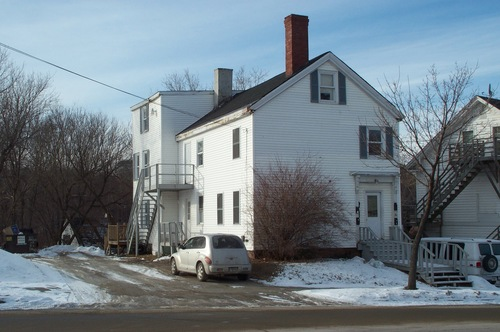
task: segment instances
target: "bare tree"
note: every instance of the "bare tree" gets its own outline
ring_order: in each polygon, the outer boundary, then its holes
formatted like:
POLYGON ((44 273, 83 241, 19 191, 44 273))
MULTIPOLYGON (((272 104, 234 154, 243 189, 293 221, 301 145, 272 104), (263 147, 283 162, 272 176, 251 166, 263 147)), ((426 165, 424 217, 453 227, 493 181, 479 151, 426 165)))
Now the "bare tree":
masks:
MULTIPOLYGON (((162 83, 167 91, 195 91, 200 89, 200 83, 198 75, 193 74, 186 68, 182 74, 176 73, 176 72, 166 75, 162 83)), ((233 90, 245 90, 250 88, 263 82, 268 73, 261 69, 252 68, 252 70, 248 71, 242 65, 236 72, 233 79, 233 90)))
POLYGON ((257 69, 253 68, 248 72, 246 70, 244 66, 241 66, 236 72, 233 81, 233 88, 236 90, 245 90, 250 88, 259 84, 264 80, 267 75, 267 72, 261 69, 257 69))
POLYGON ((189 69, 185 69, 183 74, 175 73, 170 74, 166 75, 163 81, 164 87, 169 91, 195 91, 199 89, 200 85, 199 79, 198 75, 192 74, 189 69))
POLYGON ((50 82, 49 78, 35 75, 27 75, 19 68, 12 65, 4 54, 0 52, 0 106, 1 110, 0 115, 0 174, 2 174, 4 166, 11 154, 17 148, 25 145, 36 130, 37 122, 55 101, 53 95, 48 91, 50 82))
POLYGON ((42 124, 43 129, 34 141, 31 159, 32 163, 31 167, 40 175, 37 179, 36 195, 33 203, 34 215, 51 245, 58 242, 65 227, 70 223, 77 236, 83 235, 84 229, 89 230, 91 236, 99 241, 100 235, 97 227, 105 216, 111 220, 116 216, 117 205, 126 204, 131 200, 131 174, 124 180, 121 170, 124 160, 129 159, 131 148, 130 132, 115 120, 109 119, 101 114, 92 114, 79 110, 55 109, 42 124))
MULTIPOLYGON (((417 171, 420 175, 416 179, 426 186, 428 193, 422 214, 419 218, 417 231, 413 240, 407 289, 416 289, 417 264, 420 241, 424 233, 426 224, 431 212, 432 204, 441 175, 449 165, 447 161, 447 146, 453 136, 460 132, 461 128, 467 124, 467 119, 457 119, 463 115, 459 112, 471 97, 466 95, 466 90, 470 85, 475 68, 471 69, 466 65, 461 66, 457 64, 453 70, 446 79, 440 80, 438 70, 432 65, 422 85, 418 90, 412 90, 409 83, 404 87, 399 80, 394 82, 387 82, 386 96, 405 116, 401 123, 403 127, 395 138, 400 150, 400 160, 392 159, 392 162, 408 171, 417 171)), ((387 123, 381 114, 382 122, 387 123)))
POLYGON ((22 68, 16 67, 8 58, 6 53, 0 49, 0 229, 15 224, 25 227, 30 227, 31 220, 26 209, 29 193, 32 183, 28 180, 29 173, 26 167, 26 156, 30 147, 31 138, 38 132, 38 124, 55 100, 49 89, 49 78, 25 73, 22 68))
POLYGON ((302 249, 315 249, 327 244, 333 244, 338 237, 345 233, 344 227, 347 223, 346 215, 340 193, 336 188, 334 180, 323 176, 319 164, 314 162, 309 158, 305 158, 296 161, 294 165, 289 165, 277 159, 266 171, 255 171, 255 181, 253 205, 254 235, 256 248, 262 249, 265 254, 277 259, 285 259, 296 258, 302 249))

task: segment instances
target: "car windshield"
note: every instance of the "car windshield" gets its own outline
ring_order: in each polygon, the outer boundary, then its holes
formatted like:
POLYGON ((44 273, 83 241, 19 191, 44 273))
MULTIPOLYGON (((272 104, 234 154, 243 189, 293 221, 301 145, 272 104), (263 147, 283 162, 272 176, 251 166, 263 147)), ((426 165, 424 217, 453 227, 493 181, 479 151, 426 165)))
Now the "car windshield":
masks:
POLYGON ((236 236, 218 235, 219 236, 215 236, 212 238, 213 248, 217 249, 238 248, 236 249, 244 248, 244 245, 242 241, 237 237, 236 236))

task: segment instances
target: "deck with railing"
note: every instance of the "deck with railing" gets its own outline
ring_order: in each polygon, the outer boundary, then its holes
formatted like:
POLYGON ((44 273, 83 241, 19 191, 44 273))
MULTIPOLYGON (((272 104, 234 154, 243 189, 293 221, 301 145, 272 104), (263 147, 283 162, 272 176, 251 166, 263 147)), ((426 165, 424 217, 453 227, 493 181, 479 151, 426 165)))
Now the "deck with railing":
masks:
MULTIPOLYGON (((445 244, 437 241, 419 245, 418 253, 417 270, 418 275, 429 284, 437 286, 470 286, 470 282, 467 279, 466 253, 458 244, 447 244, 447 250, 436 250, 437 247, 445 244)), ((403 271, 409 271, 413 241, 398 227, 391 227, 389 240, 380 239, 367 227, 360 227, 359 230, 360 243, 364 245, 365 250, 370 250, 376 258, 385 264, 396 268, 403 271)))
POLYGON ((195 178, 195 166, 192 164, 156 164, 145 169, 145 173, 144 190, 147 192, 157 190, 171 190, 175 191, 180 190, 185 190, 194 188, 195 178))

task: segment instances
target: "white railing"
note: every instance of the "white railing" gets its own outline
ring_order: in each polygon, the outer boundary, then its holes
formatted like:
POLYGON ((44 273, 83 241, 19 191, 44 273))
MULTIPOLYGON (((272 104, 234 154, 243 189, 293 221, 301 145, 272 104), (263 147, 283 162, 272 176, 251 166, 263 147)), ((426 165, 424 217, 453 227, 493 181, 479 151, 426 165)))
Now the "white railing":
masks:
POLYGON ((161 185, 193 185, 195 180, 194 173, 194 164, 156 164, 145 169, 145 190, 148 191, 157 189, 161 185))
MULTIPOLYGON (((436 270, 440 267, 449 267, 460 272, 463 276, 467 277, 467 255, 463 249, 457 244, 437 241, 420 243, 418 251, 417 271, 431 283, 434 283, 434 278, 436 270)), ((378 260, 388 264, 409 267, 412 250, 413 242, 399 227, 391 227, 390 232, 390 240, 378 239, 369 227, 359 227, 361 243, 366 243, 375 254, 378 260)))
POLYGON ((140 209, 142 203, 144 190, 145 170, 142 170, 140 173, 138 182, 133 202, 132 207, 127 226, 126 234, 127 240, 127 254, 131 254, 130 253, 132 249, 131 247, 135 239, 135 246, 136 256, 138 253, 139 231, 139 220, 138 216, 140 209))
POLYGON ((425 252, 419 252, 419 259, 421 258, 425 259, 427 255, 432 254, 432 258, 433 264, 438 265, 447 266, 459 271, 466 277, 468 276, 468 268, 467 264, 468 256, 461 246, 455 243, 451 243, 443 241, 437 241, 429 241, 421 242, 420 246, 428 250, 425 252))

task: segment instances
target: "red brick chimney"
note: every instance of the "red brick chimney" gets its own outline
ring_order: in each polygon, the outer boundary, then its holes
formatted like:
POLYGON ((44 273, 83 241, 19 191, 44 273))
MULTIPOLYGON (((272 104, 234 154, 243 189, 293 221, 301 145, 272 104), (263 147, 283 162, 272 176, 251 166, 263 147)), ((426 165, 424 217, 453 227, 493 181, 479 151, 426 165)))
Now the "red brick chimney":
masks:
POLYGON ((286 60, 286 76, 288 77, 292 75, 297 71, 307 65, 309 60, 308 47, 308 17, 306 16, 291 14, 285 18, 284 22, 285 26, 286 60))

